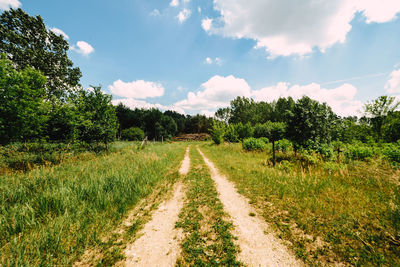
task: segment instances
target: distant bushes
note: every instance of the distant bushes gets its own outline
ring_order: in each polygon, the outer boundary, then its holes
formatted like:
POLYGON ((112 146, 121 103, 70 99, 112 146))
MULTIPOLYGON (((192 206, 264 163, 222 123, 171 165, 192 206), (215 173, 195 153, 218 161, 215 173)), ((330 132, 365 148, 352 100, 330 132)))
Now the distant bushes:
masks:
POLYGON ((251 137, 251 138, 244 139, 242 145, 245 150, 250 151, 264 151, 266 148, 266 144, 264 139, 251 137))
POLYGON ((143 140, 145 136, 144 131, 137 127, 133 127, 126 129, 122 130, 121 134, 121 138, 122 140, 133 141, 143 140))

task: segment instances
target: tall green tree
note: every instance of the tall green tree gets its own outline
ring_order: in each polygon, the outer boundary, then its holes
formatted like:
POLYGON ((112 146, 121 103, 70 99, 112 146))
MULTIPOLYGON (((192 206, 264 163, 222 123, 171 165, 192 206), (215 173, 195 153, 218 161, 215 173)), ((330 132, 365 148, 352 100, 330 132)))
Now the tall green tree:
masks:
POLYGON ((46 78, 38 71, 30 67, 20 70, 15 69, 12 62, 7 59, 4 54, 0 54, 0 144, 4 144, 15 141, 30 141, 38 138, 43 134, 48 118, 48 103, 44 102, 46 78))
POLYGON ((378 139, 382 139, 382 126, 385 118, 388 114, 392 113, 400 106, 400 102, 396 101, 394 97, 385 96, 381 96, 376 99, 372 101, 365 104, 364 109, 366 116, 371 118, 371 122, 378 139))
POLYGON ((81 76, 81 72, 79 68, 74 68, 72 62, 67 55, 69 44, 61 35, 57 35, 52 31, 47 29, 45 24, 40 16, 33 17, 29 15, 21 9, 12 9, 3 12, 0 16, 0 53, 5 53, 17 69, 22 70, 29 66, 41 72, 47 79, 46 85, 47 91, 47 99, 52 96, 59 97, 65 96, 66 92, 79 86, 79 81, 81 76))
POLYGON ((89 144, 103 142, 106 146, 111 142, 115 140, 118 128, 118 124, 115 109, 111 102, 112 96, 105 94, 101 91, 101 87, 93 87, 93 91, 82 90, 78 91, 73 98, 73 102, 76 114, 78 116, 76 124, 78 138, 83 141, 89 144))
POLYGON ((275 150, 275 142, 280 140, 284 138, 286 131, 286 124, 283 122, 267 122, 266 124, 268 131, 268 136, 267 136, 272 143, 273 147, 272 146, 273 154, 273 165, 274 167, 276 163, 275 150))
POLYGON ((313 100, 306 96, 304 96, 296 102, 293 113, 289 119, 287 133, 289 138, 294 144, 296 148, 302 147, 306 148, 319 146, 321 144, 330 142, 332 137, 332 130, 334 127, 337 120, 337 117, 326 103, 321 104, 317 101, 313 100))

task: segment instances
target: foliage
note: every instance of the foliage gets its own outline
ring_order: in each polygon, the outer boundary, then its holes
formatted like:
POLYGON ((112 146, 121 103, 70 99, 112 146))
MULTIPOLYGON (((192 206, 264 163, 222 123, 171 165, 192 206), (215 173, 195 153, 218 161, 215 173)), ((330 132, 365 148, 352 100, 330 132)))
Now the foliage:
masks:
POLYGON ((390 160, 395 162, 400 163, 400 142, 396 143, 398 144, 394 143, 385 144, 382 150, 383 155, 390 160))
POLYGON ((26 141, 40 138, 44 132, 48 117, 48 103, 44 102, 45 92, 45 88, 46 78, 38 71, 30 67, 20 70, 13 69, 13 63, 6 59, 4 55, 0 54, 0 144, 5 144, 14 141, 26 141))
POLYGON ((278 140, 275 145, 276 150, 284 152, 288 152, 292 147, 293 146, 291 142, 289 140, 285 139, 280 139, 282 140, 278 140))
POLYGON ((143 140, 145 136, 144 132, 139 128, 135 127, 133 127, 126 129, 122 130, 121 137, 123 140, 134 141, 143 140))
POLYGON ((365 114, 371 118, 371 123, 374 129, 377 134, 379 140, 382 136, 382 127, 385 118, 388 114, 392 113, 400 106, 400 102, 396 101, 395 97, 384 96, 380 96, 380 97, 372 101, 365 104, 364 108, 365 114))
POLYGON ((371 159, 374 155, 374 148, 363 144, 356 144, 352 145, 348 145, 345 152, 346 158, 353 160, 360 160, 371 159))
POLYGON ((118 127, 118 124, 115 109, 111 102, 111 96, 103 93, 100 87, 93 87, 93 91, 82 90, 78 91, 76 95, 73 96, 73 103, 76 110, 77 118, 76 126, 77 128, 77 135, 79 139, 89 144, 100 142, 104 143, 106 145, 115 139, 118 127))
POLYGON ((226 128, 224 135, 224 139, 229 142, 234 143, 239 142, 239 134, 237 132, 236 128, 234 124, 229 124, 226 128))
POLYGON ((225 130, 226 126, 225 123, 218 121, 214 121, 212 126, 211 133, 211 137, 215 144, 219 145, 220 144, 224 142, 224 138, 225 130))
POLYGON ((250 123, 242 124, 240 121, 239 123, 235 125, 236 130, 239 137, 239 140, 243 140, 247 138, 253 137, 253 134, 254 130, 250 123))
POLYGON ((58 35, 48 29, 40 16, 34 17, 30 16, 21 9, 11 9, 3 12, 0 16, 0 36, 2 36, 0 43, 0 53, 5 53, 18 70, 23 70, 30 66, 39 71, 47 78, 46 86, 47 92, 47 97, 53 96, 60 97, 65 96, 65 93, 78 86, 81 75, 79 68, 73 68, 73 63, 68 57, 69 43, 60 35, 58 35))
POLYGON ((265 124, 257 123, 254 128, 254 136, 255 138, 268 137, 270 132, 269 130, 270 130, 267 124, 265 124))
POLYGON ((307 148, 313 146, 324 143, 328 143, 331 141, 332 133, 337 117, 332 111, 331 108, 324 103, 322 104, 305 96, 298 100, 294 108, 293 113, 288 124, 288 137, 293 142, 296 147, 303 147, 307 148))
POLYGON ((258 139, 253 137, 249 137, 251 138, 244 139, 242 144, 243 148, 244 149, 248 151, 264 151, 266 148, 266 144, 262 139, 258 139))

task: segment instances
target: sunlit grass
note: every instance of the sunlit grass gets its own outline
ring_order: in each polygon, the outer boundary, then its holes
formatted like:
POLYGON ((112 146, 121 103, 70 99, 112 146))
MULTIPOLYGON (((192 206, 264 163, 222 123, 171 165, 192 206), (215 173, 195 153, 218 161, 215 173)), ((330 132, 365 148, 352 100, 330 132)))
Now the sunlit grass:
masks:
POLYGON ((265 219, 274 225, 279 231, 282 238, 291 241, 297 256, 309 263, 320 263, 345 262, 357 265, 400 265, 400 203, 399 172, 380 162, 364 162, 356 161, 345 164, 339 164, 334 162, 317 164, 303 168, 300 164, 284 162, 273 168, 269 161, 270 156, 265 153, 244 152, 239 144, 226 144, 220 146, 203 144, 205 154, 238 186, 239 191, 249 197, 264 215, 265 219))
POLYGON ((75 261, 87 248, 101 242, 101 236, 115 228, 129 209, 139 200, 149 194, 155 185, 164 179, 174 179, 178 177, 177 171, 184 154, 185 144, 153 144, 140 151, 137 150, 137 145, 133 143, 129 145, 124 144, 114 152, 97 156, 85 161, 77 159, 57 166, 37 169, 28 173, 0 176, 0 263, 6 265, 68 265, 75 261))

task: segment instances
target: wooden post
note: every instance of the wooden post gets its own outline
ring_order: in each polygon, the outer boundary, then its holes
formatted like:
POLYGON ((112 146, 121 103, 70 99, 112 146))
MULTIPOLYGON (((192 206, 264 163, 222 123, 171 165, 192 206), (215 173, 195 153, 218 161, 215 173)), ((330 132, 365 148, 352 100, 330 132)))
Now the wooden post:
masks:
POLYGON ((140 148, 142 148, 144 144, 148 145, 147 144, 148 137, 146 136, 142 142, 140 148))

